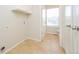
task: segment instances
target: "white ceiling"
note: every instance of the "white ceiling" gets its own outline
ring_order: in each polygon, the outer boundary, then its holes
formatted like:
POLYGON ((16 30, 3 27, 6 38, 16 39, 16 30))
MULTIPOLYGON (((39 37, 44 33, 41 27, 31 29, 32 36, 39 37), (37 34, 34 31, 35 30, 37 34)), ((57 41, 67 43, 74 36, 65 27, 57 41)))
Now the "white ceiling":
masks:
POLYGON ((46 5, 47 10, 48 9, 53 8, 58 8, 60 6, 58 5, 46 5))

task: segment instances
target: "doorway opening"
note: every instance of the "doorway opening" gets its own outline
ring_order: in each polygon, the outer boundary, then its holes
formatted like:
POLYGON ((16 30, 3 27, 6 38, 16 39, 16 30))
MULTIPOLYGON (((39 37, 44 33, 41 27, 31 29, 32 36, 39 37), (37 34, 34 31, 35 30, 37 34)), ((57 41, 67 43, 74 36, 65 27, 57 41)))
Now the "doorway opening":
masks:
POLYGON ((56 50, 55 54, 57 52, 64 53, 65 53, 64 49, 60 46, 60 25, 59 21, 60 23, 59 18, 60 15, 59 12, 60 14, 59 9, 60 11, 59 6, 55 5, 46 5, 44 9, 42 11, 43 21, 43 25, 47 27, 46 28, 44 27, 46 29, 44 38, 43 43, 44 41, 43 46, 44 44, 45 48, 50 48, 51 51, 55 51, 56 50))
POLYGON ((47 32, 46 30, 47 33, 59 35, 59 8, 49 8, 51 9, 47 9, 47 32))

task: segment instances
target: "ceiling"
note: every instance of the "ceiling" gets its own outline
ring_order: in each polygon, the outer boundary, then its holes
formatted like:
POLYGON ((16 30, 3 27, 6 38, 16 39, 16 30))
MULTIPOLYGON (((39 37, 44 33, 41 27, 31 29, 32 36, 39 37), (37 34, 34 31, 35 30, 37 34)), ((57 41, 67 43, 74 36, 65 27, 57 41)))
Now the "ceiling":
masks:
POLYGON ((47 10, 48 9, 53 8, 58 8, 60 6, 58 5, 46 5, 47 10))

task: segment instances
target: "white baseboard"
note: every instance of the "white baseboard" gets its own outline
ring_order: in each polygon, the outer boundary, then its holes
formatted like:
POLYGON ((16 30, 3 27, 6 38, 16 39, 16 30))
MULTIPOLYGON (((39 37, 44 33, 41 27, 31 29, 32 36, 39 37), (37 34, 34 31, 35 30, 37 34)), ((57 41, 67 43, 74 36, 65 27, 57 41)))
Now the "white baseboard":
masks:
POLYGON ((59 33, 55 33, 47 32, 49 34, 59 35, 59 33))
POLYGON ((30 39, 40 42, 41 40, 42 39, 31 38, 33 37, 29 37, 26 39, 30 39))
POLYGON ((10 48, 8 49, 4 52, 2 53, 5 54, 14 48, 20 44, 24 41, 28 39, 25 39, 21 41, 14 45, 10 48))

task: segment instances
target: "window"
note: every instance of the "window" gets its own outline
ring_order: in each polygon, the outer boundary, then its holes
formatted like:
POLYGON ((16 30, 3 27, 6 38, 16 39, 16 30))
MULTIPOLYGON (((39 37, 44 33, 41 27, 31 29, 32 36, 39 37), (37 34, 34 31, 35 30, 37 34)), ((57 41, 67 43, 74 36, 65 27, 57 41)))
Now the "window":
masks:
POLYGON ((59 8, 53 8, 51 9, 47 9, 47 26, 58 26, 59 24, 58 20, 59 22, 59 8))

